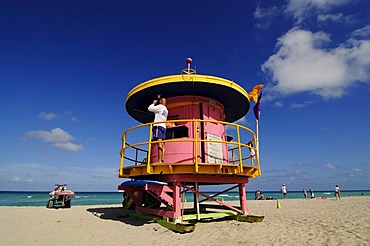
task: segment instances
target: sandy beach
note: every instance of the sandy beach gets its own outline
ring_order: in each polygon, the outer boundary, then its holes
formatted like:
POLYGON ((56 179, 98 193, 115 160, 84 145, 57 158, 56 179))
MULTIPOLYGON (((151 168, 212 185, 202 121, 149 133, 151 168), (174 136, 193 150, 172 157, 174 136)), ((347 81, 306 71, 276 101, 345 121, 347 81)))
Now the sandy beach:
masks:
POLYGON ((295 245, 356 245, 370 245, 370 197, 345 197, 340 200, 326 199, 306 200, 302 199, 280 200, 281 208, 277 208, 277 200, 248 201, 249 214, 265 216, 264 222, 254 223, 231 221, 198 223, 194 233, 181 234, 171 231, 155 223, 132 217, 123 217, 122 207, 118 205, 74 206, 70 209, 48 209, 44 207, 0 207, 1 224, 0 229, 0 245, 171 245, 295 245))

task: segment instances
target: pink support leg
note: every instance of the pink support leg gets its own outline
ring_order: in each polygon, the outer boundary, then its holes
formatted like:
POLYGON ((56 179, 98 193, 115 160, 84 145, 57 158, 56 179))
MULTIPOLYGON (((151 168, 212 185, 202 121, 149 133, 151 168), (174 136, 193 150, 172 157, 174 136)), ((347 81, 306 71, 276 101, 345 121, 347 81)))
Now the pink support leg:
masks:
POLYGON ((246 199, 246 192, 245 183, 239 183, 239 191, 240 203, 241 209, 245 215, 248 211, 246 199))
POLYGON ((173 203, 174 219, 176 219, 180 218, 181 214, 181 183, 177 181, 176 181, 174 182, 173 183, 173 203))

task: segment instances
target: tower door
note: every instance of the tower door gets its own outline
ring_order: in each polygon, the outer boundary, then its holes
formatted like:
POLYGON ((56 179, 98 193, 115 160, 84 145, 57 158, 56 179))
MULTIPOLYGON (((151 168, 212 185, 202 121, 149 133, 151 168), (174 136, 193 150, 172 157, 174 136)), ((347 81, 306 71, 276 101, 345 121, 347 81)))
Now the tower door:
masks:
MULTIPOLYGON (((205 158, 206 156, 205 162, 211 163, 215 163, 219 164, 227 162, 227 148, 226 144, 222 143, 212 142, 205 142, 204 150, 205 158)), ((204 134, 204 139, 207 140, 221 141, 225 140, 225 128, 223 124, 214 122, 204 122, 203 130, 204 134)), ((216 107, 213 105, 208 103, 204 103, 203 110, 203 120, 221 120, 222 113, 220 108, 216 107)))

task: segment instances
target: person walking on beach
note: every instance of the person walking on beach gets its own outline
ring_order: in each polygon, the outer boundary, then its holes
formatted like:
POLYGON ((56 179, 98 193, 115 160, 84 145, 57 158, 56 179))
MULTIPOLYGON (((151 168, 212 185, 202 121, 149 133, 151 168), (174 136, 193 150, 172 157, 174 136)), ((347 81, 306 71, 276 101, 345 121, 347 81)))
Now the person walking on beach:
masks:
POLYGON ((340 199, 341 197, 340 193, 340 189, 338 185, 336 185, 335 190, 335 194, 336 200, 340 199))
POLYGON ((164 160, 165 150, 165 146, 162 140, 165 140, 166 136, 166 123, 162 121, 167 121, 168 111, 166 105, 166 100, 165 98, 161 98, 158 100, 154 100, 153 102, 148 108, 149 111, 154 113, 154 122, 162 122, 162 123, 153 124, 152 132, 153 134, 153 140, 155 141, 159 141, 158 146, 158 162, 163 164, 164 160))
POLYGON ((283 195, 284 199, 286 199, 287 189, 287 188, 284 183, 281 188, 281 192, 283 195))
POLYGON ((305 199, 307 198, 307 193, 306 189, 303 189, 304 200, 305 199))
POLYGON ((309 191, 311 195, 311 199, 314 199, 315 198, 314 191, 311 189, 309 189, 309 191))

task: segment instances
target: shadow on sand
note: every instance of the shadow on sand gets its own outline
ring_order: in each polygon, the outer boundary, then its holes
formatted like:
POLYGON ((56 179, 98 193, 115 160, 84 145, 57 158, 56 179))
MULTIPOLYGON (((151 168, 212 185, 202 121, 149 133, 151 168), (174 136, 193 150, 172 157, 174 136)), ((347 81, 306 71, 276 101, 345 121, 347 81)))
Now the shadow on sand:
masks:
POLYGON ((154 222, 152 220, 134 216, 130 216, 130 214, 121 207, 102 207, 100 208, 88 208, 87 211, 91 213, 97 217, 101 219, 108 220, 119 221, 130 225, 137 226, 141 226, 145 224, 152 223, 154 222))

